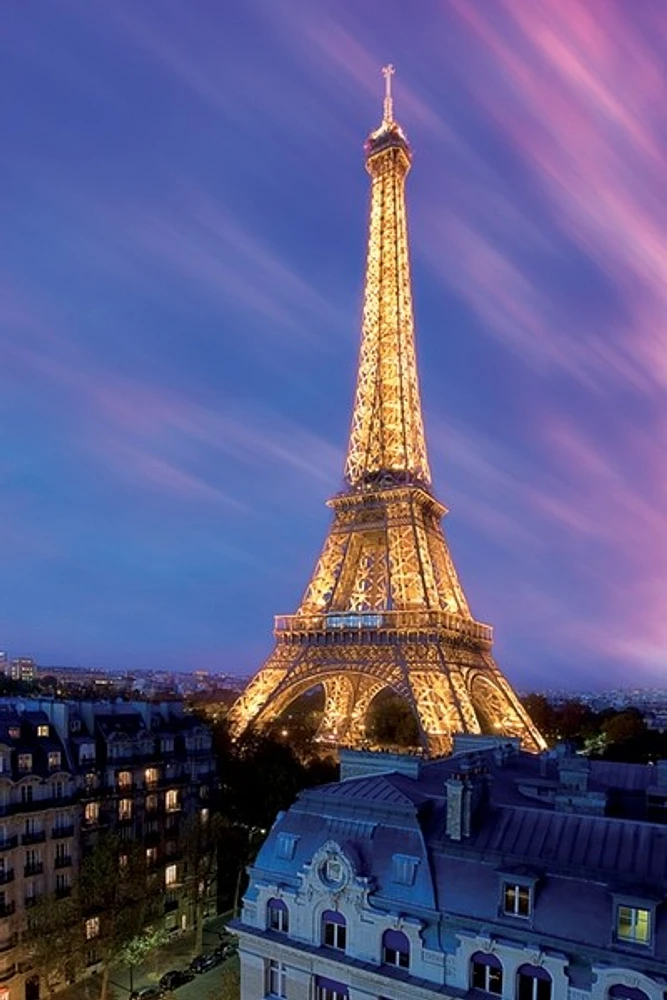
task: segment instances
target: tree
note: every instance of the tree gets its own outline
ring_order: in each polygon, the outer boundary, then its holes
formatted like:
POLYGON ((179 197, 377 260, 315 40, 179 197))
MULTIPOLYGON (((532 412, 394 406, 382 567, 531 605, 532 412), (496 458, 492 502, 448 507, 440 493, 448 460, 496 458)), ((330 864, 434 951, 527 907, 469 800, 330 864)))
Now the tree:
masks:
POLYGON ((157 914, 157 907, 163 896, 163 887, 155 876, 148 872, 144 849, 137 843, 121 841, 115 834, 108 833, 100 836, 92 851, 83 858, 76 888, 76 901, 81 919, 80 925, 87 948, 94 951, 102 966, 100 985, 100 1000, 107 1000, 110 970, 113 963, 133 939, 140 937, 146 927, 157 914))
POLYGON ((183 887, 186 898, 190 903, 195 933, 195 950, 197 954, 201 953, 203 946, 203 934, 206 903, 210 899, 216 883, 218 850, 224 824, 222 816, 201 811, 188 817, 182 826, 180 844, 183 857, 183 887))
POLYGON ((168 943, 169 937, 168 932, 162 927, 150 927, 125 943, 121 948, 117 956, 120 961, 130 969, 130 990, 133 990, 133 973, 136 966, 141 964, 160 947, 168 943))
POLYGON ((74 978, 83 965, 81 934, 76 931, 82 925, 76 900, 71 897, 63 899, 50 895, 42 897, 28 912, 27 927, 22 937, 23 957, 40 978, 50 996, 65 982, 74 978))

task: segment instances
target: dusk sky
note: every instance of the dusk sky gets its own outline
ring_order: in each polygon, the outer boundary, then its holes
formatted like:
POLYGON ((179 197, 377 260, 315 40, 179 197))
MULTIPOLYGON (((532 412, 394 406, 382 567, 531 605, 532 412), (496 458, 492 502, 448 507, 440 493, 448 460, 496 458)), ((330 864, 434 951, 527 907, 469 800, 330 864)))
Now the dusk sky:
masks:
POLYGON ((664 0, 165 0, 33 0, 4 4, 0 29, 0 86, 3 98, 0 168, 0 647, 47 664, 255 672, 272 646, 272 616, 296 610, 331 520, 324 500, 340 489, 356 372, 369 190, 362 141, 381 119, 383 63, 395 63, 395 112, 415 151, 408 192, 417 340, 435 494, 451 509, 444 527, 475 617, 495 625, 498 664, 519 689, 666 684, 667 660, 667 29, 664 0))

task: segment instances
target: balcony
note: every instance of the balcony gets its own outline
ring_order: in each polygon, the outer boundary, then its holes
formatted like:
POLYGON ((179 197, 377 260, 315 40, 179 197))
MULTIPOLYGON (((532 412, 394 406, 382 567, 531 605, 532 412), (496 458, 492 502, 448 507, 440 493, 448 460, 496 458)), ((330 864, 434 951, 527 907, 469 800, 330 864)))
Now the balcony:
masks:
POLYGON ((0 918, 10 917, 15 911, 15 903, 12 901, 4 904, 0 904, 0 918))
POLYGON ((37 844, 45 842, 46 838, 46 832, 43 830, 39 831, 33 831, 24 833, 21 838, 21 842, 24 846, 37 844))
POLYGON ((43 874, 44 866, 42 862, 32 862, 34 863, 29 863, 24 866, 24 876, 27 877, 43 874))
POLYGON ((0 840, 0 851, 13 849, 17 846, 18 842, 18 838, 15 834, 15 836, 8 837, 0 840))
POLYGON ((5 885, 11 883, 14 879, 14 870, 8 870, 0 871, 0 885, 5 885))
POLYGON ((69 855, 66 856, 62 855, 57 855, 54 862, 54 869, 60 869, 72 866, 72 857, 69 855))
POLYGON ((51 834, 52 839, 57 839, 73 837, 75 828, 73 824, 69 824, 71 825, 54 827, 51 834))
POLYGON ((14 933, 8 937, 0 940, 0 954, 10 950, 16 946, 18 942, 18 934, 14 933))
POLYGON ((275 620, 274 633, 279 642, 306 643, 310 640, 324 645, 367 644, 377 644, 383 641, 389 644, 404 641, 413 641, 417 635, 421 641, 436 642, 441 640, 442 635, 464 637, 484 645, 491 644, 493 637, 492 626, 442 610, 420 609, 411 611, 341 612, 316 615, 298 615, 277 616, 275 620))

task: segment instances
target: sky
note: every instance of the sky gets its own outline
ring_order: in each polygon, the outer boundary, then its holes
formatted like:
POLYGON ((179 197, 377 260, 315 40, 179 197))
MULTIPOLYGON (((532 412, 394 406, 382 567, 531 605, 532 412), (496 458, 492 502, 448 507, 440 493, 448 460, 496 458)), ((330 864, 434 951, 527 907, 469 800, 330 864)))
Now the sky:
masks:
POLYGON ((497 661, 520 689, 665 685, 667 672, 667 31, 663 0, 485 0, 159 0, 33 0, 5 5, 0 26, 0 90, 3 95, 0 192, 0 648, 50 664, 253 673, 271 649, 273 615, 296 610, 331 520, 324 501, 340 489, 356 372, 369 190, 363 162, 363 139, 381 121, 383 63, 394 63, 395 113, 414 149, 408 199, 418 353, 434 490, 449 509, 445 530, 474 616, 495 626, 497 661))

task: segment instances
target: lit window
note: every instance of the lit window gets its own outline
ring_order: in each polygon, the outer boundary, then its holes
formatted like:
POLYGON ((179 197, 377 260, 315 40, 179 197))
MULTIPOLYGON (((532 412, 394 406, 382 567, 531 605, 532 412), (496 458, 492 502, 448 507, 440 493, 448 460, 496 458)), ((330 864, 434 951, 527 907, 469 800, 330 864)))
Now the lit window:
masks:
POLYGON ((179 804, 179 794, 177 789, 171 789, 166 792, 165 801, 165 807, 167 812, 171 812, 178 811, 180 807, 179 804))
POLYGON ((132 817, 132 799, 120 799, 118 805, 118 816, 119 820, 130 820, 132 817))
POLYGON ((90 802, 85 805, 84 812, 84 819, 86 823, 91 824, 97 823, 99 819, 99 802, 90 802))
POLYGON ((209 808, 203 808, 200 812, 200 820, 202 824, 207 824, 209 817, 209 808))
POLYGON ((266 990, 268 995, 279 998, 286 998, 286 968, 284 964, 278 961, 270 960, 267 967, 266 990))
POLYGON ((152 767, 145 769, 145 783, 147 787, 154 787, 158 784, 159 780, 159 769, 152 767))
POLYGON ((268 925, 269 929, 282 933, 288 933, 289 929, 289 913, 285 902, 280 899, 274 898, 269 900, 267 909, 268 911, 268 925))
POLYGON ((503 889, 503 905, 504 913, 510 915, 524 917, 530 916, 530 912, 531 894, 529 886, 516 884, 505 883, 503 889))
POLYGON ((471 961, 471 986, 476 989, 502 996, 503 982, 503 969, 500 960, 494 955, 478 952, 473 955, 471 961))
POLYGON ((60 768, 61 764, 61 753, 58 751, 53 751, 48 753, 48 764, 49 770, 55 770, 60 768))
POLYGON ((346 925, 345 918, 337 911, 332 911, 328 910, 323 913, 322 918, 322 942, 325 946, 344 951, 346 946, 346 925))
POLYGON ((171 864, 166 867, 165 872, 165 883, 167 887, 172 886, 176 884, 177 880, 177 865, 171 864))
POLYGON ((617 912, 617 922, 616 927, 618 940, 641 944, 650 944, 651 932, 651 914, 648 909, 619 905, 617 912))
POLYGON ((148 866, 155 864, 157 861, 158 852, 156 847, 150 847, 146 849, 146 862, 148 866))
POLYGON ((552 982, 551 977, 547 971, 541 967, 526 965, 519 967, 517 978, 518 982, 517 1000, 551 1000, 552 992, 552 982))
POLYGON ((18 771, 24 773, 32 771, 32 754, 28 753, 22 753, 18 755, 18 771))
POLYGON ((85 938, 89 941, 98 937, 100 929, 99 918, 100 917, 96 916, 86 920, 85 925, 85 938))
POLYGON ((37 737, 49 737, 49 726, 46 724, 41 724, 37 726, 37 737))
POLYGON ((119 854, 119 867, 121 870, 127 868, 129 863, 129 859, 127 854, 119 854))
POLYGON ((120 771, 117 775, 117 783, 119 788, 127 788, 131 787, 132 783, 132 773, 128 771, 120 771))
POLYGON ((409 968, 410 960, 410 947, 408 938, 403 932, 391 929, 384 932, 382 943, 382 964, 396 966, 402 968, 409 968))

